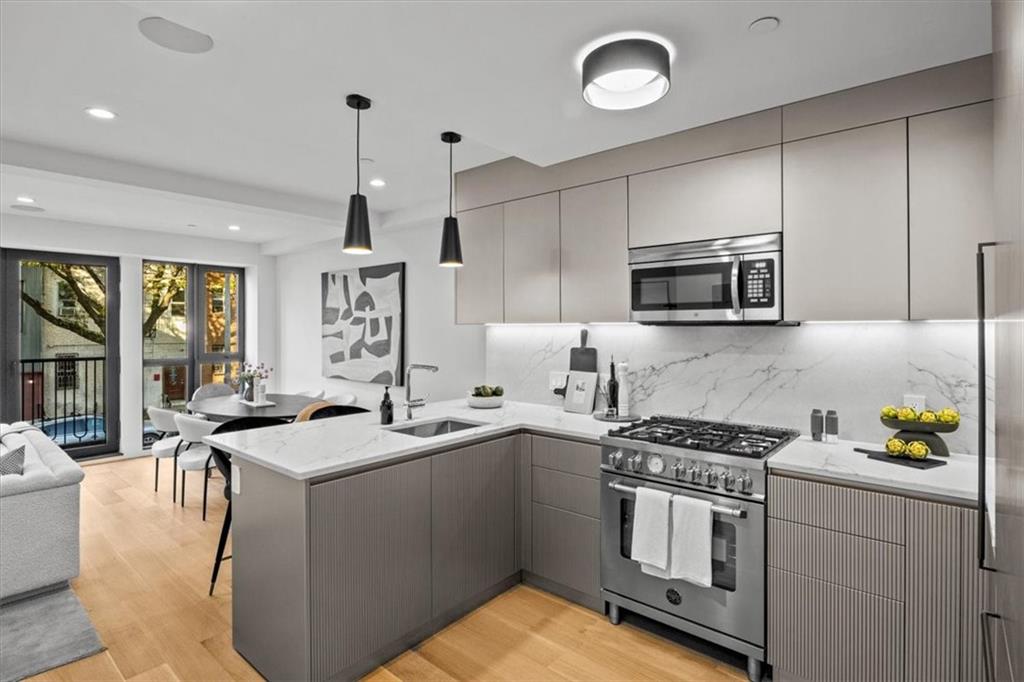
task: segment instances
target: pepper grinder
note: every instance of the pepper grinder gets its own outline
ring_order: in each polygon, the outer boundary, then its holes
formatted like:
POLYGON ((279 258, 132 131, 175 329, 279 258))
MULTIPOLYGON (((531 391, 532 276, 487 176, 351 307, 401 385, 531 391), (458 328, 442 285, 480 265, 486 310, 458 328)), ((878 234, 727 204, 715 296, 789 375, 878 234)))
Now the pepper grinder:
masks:
POLYGON ((825 442, 834 444, 838 442, 838 413, 834 410, 828 410, 825 416, 825 442))
POLYGON ((811 436, 814 441, 822 441, 824 429, 824 417, 821 410, 816 408, 811 411, 810 424, 811 422, 811 436))

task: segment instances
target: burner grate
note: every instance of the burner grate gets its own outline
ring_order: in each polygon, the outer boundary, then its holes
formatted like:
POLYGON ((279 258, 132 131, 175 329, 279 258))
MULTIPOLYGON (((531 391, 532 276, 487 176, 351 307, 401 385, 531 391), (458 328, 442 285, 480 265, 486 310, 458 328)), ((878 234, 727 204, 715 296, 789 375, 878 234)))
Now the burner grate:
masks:
POLYGON ((635 424, 612 431, 609 435, 626 439, 703 451, 753 458, 763 458, 796 436, 796 432, 784 429, 666 416, 656 416, 635 424))

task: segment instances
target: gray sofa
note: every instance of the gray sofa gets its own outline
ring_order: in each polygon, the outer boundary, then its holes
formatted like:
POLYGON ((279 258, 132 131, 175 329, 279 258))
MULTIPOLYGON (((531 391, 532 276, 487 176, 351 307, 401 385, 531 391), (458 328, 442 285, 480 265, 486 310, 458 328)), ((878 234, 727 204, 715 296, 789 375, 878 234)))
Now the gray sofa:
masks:
POLYGON ((23 475, 11 474, 0 476, 0 601, 5 601, 65 583, 79 574, 79 519, 80 483, 84 476, 83 469, 44 433, 24 423, 0 424, 0 454, 25 444, 25 462, 23 475))

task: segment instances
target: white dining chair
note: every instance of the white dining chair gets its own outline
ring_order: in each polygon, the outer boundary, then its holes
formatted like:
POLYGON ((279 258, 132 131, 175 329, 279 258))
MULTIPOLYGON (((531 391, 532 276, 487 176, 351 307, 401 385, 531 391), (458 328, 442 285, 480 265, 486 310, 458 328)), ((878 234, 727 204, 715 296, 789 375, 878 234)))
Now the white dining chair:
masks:
POLYGON ((202 385, 193 392, 192 399, 194 401, 218 397, 233 395, 235 392, 230 385, 222 383, 211 383, 202 385))
POLYGON ((345 393, 343 394, 336 394, 328 396, 323 399, 335 405, 354 405, 357 400, 355 395, 350 393, 345 393))
POLYGON ((172 502, 176 502, 177 476, 177 459, 182 442, 175 419, 178 412, 173 410, 154 406, 148 406, 147 411, 150 420, 160 439, 151 445, 150 454, 154 457, 155 471, 155 483, 154 490, 158 492, 159 478, 159 464, 161 458, 174 457, 173 469, 174 481, 172 488, 172 502))
POLYGON ((314 391, 316 390, 308 390, 304 391, 298 391, 296 395, 307 397, 317 400, 323 399, 325 392, 324 390, 314 391))
POLYGON ((212 434, 218 423, 188 415, 178 414, 174 417, 182 443, 182 448, 179 452, 177 459, 177 466, 182 471, 181 492, 181 507, 185 506, 185 480, 187 471, 202 471, 204 479, 202 517, 205 522, 207 501, 209 471, 214 465, 212 459, 212 452, 209 446, 203 443, 202 438, 212 434))

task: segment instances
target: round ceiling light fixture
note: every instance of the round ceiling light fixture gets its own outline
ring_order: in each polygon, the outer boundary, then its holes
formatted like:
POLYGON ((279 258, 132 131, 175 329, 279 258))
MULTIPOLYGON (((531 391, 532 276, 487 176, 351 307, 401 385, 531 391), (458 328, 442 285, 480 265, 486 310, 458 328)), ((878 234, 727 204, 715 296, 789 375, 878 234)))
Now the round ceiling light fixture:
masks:
POLYGON ((754 21, 749 24, 748 29, 751 33, 760 34, 768 33, 774 31, 779 28, 781 22, 779 18, 772 16, 766 16, 754 20, 754 21))
POLYGON ((670 51, 664 44, 652 39, 631 37, 604 43, 588 52, 582 62, 582 78, 583 98, 589 104, 600 109, 613 110, 627 110, 646 106, 662 98, 670 90, 670 51))
POLYGON ((117 114, 111 110, 100 107, 90 107, 85 109, 85 113, 94 118, 104 120, 111 120, 116 118, 117 114))
POLYGON ((228 226, 228 230, 233 231, 240 231, 241 229, 242 228, 238 225, 236 224, 232 224, 228 226))
POLYGON ((369 181, 369 185, 376 188, 381 188, 385 187, 387 183, 384 179, 380 178, 374 178, 369 181))
POLYGON ((152 42, 167 49, 178 52, 192 54, 200 54, 210 51, 214 45, 213 40, 210 36, 158 16, 153 16, 139 20, 138 27, 143 35, 152 42))
POLYGON ((16 197, 16 202, 23 204, 34 204, 35 202, 34 198, 25 195, 21 195, 16 197))

